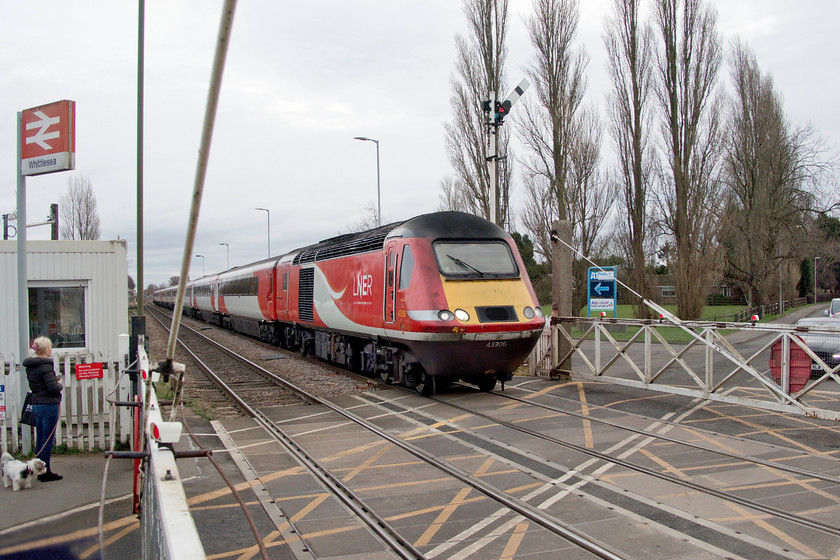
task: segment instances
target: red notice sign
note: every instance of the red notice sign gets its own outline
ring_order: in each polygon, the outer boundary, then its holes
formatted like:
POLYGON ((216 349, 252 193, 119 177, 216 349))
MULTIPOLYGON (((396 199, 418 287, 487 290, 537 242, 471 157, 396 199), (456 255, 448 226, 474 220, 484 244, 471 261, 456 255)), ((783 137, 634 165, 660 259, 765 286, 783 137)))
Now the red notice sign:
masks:
POLYGON ((22 120, 21 157, 21 172, 24 176, 42 174, 75 169, 75 101, 63 100, 45 105, 24 110, 21 113, 22 120))
POLYGON ((76 380, 103 378, 103 363, 89 363, 87 364, 78 364, 75 366, 76 380))

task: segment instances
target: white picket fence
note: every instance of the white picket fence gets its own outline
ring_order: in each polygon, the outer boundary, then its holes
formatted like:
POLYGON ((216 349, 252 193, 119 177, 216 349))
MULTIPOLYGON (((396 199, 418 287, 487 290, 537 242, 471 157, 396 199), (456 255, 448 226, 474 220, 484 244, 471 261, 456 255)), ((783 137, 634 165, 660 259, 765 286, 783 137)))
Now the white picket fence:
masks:
MULTIPOLYGON (((55 371, 62 374, 61 381, 64 387, 60 409, 60 419, 56 429, 55 444, 88 451, 96 449, 109 449, 112 441, 128 441, 132 428, 131 414, 129 409, 112 405, 112 402, 130 400, 130 381, 125 371, 125 358, 114 359, 97 355, 70 355, 54 356, 55 371), (77 380, 74 368, 77 363, 103 363, 103 378, 77 380)), ((30 430, 33 447, 35 440, 34 428, 19 424, 21 401, 19 388, 21 383, 20 366, 14 356, 7 358, 0 354, 3 369, 0 384, 5 386, 5 411, 1 424, 2 449, 15 454, 22 450, 23 430, 30 430)))
POLYGON ((548 376, 552 367, 550 358, 551 346, 551 322, 547 320, 541 336, 537 344, 529 356, 527 362, 529 375, 534 376, 548 376))

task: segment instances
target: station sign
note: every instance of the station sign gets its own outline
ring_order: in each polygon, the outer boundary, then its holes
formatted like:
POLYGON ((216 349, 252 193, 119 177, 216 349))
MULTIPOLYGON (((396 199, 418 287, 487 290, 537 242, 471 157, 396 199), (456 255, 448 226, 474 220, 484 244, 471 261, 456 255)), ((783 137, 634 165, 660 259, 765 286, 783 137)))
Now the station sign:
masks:
POLYGON ((23 176, 44 174, 75 169, 75 101, 63 100, 52 103, 27 109, 21 112, 21 136, 20 140, 21 152, 20 169, 23 176))
POLYGON ((598 312, 605 312, 612 311, 614 318, 617 314, 617 304, 616 271, 616 267, 591 267, 587 270, 588 286, 588 315, 591 315, 593 311, 598 312))

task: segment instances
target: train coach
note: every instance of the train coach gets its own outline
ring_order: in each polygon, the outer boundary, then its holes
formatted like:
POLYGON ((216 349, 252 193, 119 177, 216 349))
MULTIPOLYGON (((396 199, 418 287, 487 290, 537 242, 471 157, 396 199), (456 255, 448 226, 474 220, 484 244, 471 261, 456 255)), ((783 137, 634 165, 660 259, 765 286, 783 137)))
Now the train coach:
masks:
MULTIPOLYGON (((482 218, 460 212, 437 212, 357 233, 338 236, 282 255, 196 280, 187 286, 184 313, 354 370, 413 388, 427 396, 450 381, 462 380, 476 385, 482 390, 492 390, 498 380, 506 380, 526 358, 541 335, 545 321, 513 239, 503 229, 482 218)), ((155 302, 172 308, 174 301, 174 287, 155 293, 155 302)))

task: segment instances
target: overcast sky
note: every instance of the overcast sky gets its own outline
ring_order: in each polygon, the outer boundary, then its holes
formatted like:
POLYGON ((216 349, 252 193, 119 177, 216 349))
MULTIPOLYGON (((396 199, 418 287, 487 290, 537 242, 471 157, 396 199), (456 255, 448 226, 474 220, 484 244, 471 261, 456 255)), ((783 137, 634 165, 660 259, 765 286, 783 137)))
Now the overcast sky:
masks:
MULTIPOLYGON (((443 124, 451 118, 449 102, 455 35, 466 31, 460 0, 326 0, 290 3, 267 0, 245 0, 237 6, 195 246, 191 277, 226 269, 228 242, 231 267, 266 257, 268 248, 266 214, 254 207, 270 208, 272 255, 330 237, 358 220, 365 208, 376 203, 376 149, 373 143, 353 140, 356 135, 380 140, 382 223, 436 210, 439 204, 440 181, 452 172, 445 154, 443 124)), ((76 101, 76 170, 27 179, 27 215, 30 223, 43 221, 73 172, 89 179, 97 197, 103 239, 127 239, 130 274, 136 278, 136 88, 137 8, 135 2, 43 0, 27 2, 0 0, 0 148, 7 173, 0 174, 0 213, 15 212, 16 112, 65 98, 76 101)), ((160 283, 179 273, 211 65, 221 9, 221 0, 147 1, 146 6, 145 117, 145 283, 160 283)), ((835 146, 840 138, 836 53, 840 52, 840 3, 835 0, 718 0, 720 30, 727 40, 738 33, 755 51, 763 71, 771 72, 791 118, 798 123, 811 122, 835 146)), ((590 53, 588 99, 602 106, 607 89, 601 34, 609 0, 582 0, 580 41, 590 53)), ((532 55, 523 20, 531 10, 531 0, 510 0, 508 78, 512 86, 519 82, 532 55)), ((29 239, 49 239, 48 226, 29 229, 29 239)))

